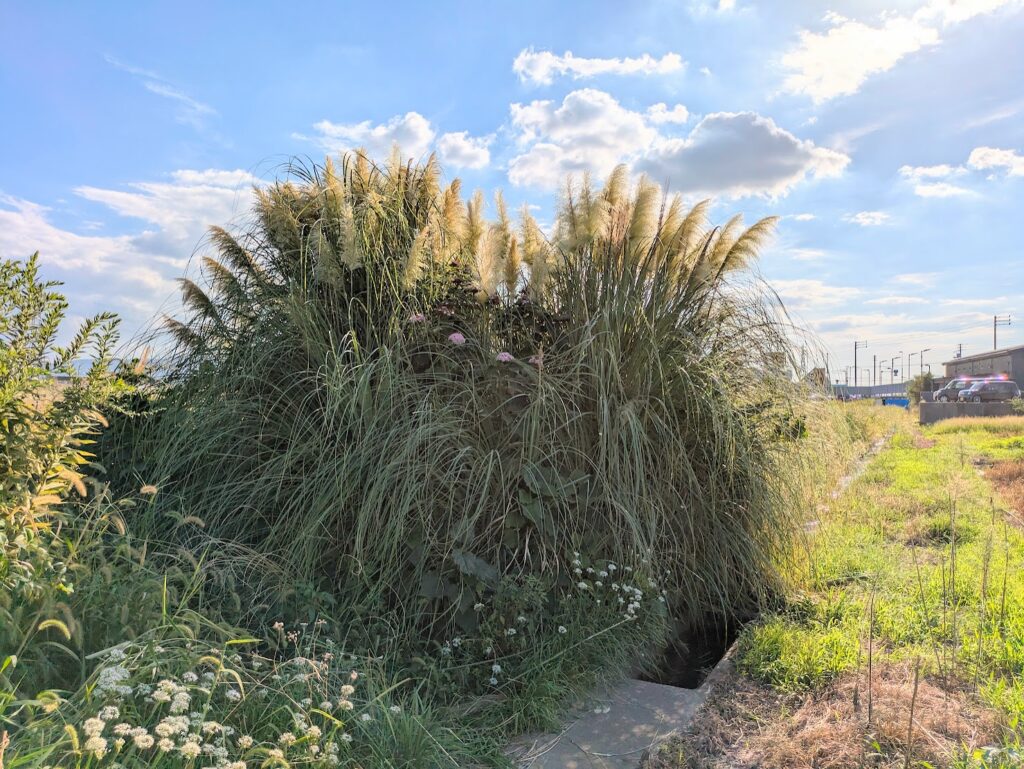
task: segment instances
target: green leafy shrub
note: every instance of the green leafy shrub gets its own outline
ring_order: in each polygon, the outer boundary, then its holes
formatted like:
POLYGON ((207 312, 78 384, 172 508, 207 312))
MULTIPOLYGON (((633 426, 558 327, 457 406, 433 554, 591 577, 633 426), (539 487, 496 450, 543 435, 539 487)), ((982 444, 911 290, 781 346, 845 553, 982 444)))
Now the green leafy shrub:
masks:
POLYGON ((66 347, 56 343, 67 304, 54 287, 58 284, 39 280, 37 254, 24 262, 7 260, 0 263, 0 497, 0 658, 22 654, 38 632, 52 627, 57 635, 70 633, 61 611, 62 600, 74 590, 70 562, 75 537, 73 508, 98 488, 91 476, 96 468, 89 448, 100 425, 106 421, 100 411, 123 385, 109 373, 111 348, 117 340, 115 317, 103 314, 86 321, 66 347), (79 375, 74 365, 85 354, 93 357, 87 370, 79 375))

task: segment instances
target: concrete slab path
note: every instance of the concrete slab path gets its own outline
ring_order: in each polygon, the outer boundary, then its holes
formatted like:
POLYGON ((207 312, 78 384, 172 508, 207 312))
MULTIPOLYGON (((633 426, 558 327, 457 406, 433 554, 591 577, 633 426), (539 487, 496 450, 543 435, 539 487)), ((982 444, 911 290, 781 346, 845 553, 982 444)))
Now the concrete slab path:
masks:
POLYGON ((510 753, 521 769, 635 769, 646 755, 667 738, 687 725, 706 697, 707 689, 686 689, 629 679, 597 700, 590 710, 571 714, 566 730, 556 735, 545 735, 518 744, 510 753))

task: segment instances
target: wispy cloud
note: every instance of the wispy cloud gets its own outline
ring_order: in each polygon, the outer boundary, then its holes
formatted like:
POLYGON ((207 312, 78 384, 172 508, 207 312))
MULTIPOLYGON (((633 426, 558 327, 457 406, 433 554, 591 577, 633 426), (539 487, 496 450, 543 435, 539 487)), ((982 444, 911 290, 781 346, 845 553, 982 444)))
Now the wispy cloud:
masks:
POLYGON ((864 227, 880 226, 889 223, 891 219, 891 215, 883 211, 862 211, 852 214, 847 214, 843 216, 843 220, 864 227))
POLYGON ((939 276, 939 273, 933 272, 918 272, 914 273, 904 273, 895 275, 892 279, 896 283, 921 287, 924 288, 929 288, 934 286, 939 276))
POLYGON ((893 306, 917 304, 928 304, 928 300, 922 297, 910 296, 893 295, 874 298, 866 301, 865 304, 893 306))
POLYGON ((195 99, 157 72, 125 63, 108 53, 104 58, 106 62, 114 67, 131 75, 142 84, 145 89, 151 93, 174 102, 177 106, 175 118, 180 122, 189 125, 198 130, 206 128, 206 119, 218 113, 209 105, 195 99))
POLYGON ((95 221, 86 221, 77 229, 58 223, 51 208, 0 192, 0 258, 24 258, 37 249, 48 275, 63 281, 71 290, 75 310, 87 314, 115 308, 124 319, 127 334, 149 326, 158 310, 173 311, 177 304, 177 291, 174 279, 189 271, 190 256, 203 241, 208 226, 213 223, 227 225, 248 211, 252 198, 252 186, 260 181, 242 170, 178 170, 162 180, 133 183, 116 189, 86 186, 75 188, 75 195, 100 205, 116 215, 130 219, 111 234, 96 232, 95 221))

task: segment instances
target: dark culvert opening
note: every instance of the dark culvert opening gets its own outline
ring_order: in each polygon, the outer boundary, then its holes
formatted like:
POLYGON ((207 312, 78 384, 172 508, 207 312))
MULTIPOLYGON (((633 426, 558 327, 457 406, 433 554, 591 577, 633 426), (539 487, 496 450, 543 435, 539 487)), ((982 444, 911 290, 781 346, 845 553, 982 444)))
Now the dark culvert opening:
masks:
POLYGON ((659 665, 652 672, 638 676, 644 681, 689 689, 699 688, 712 670, 723 657, 738 637, 743 627, 755 617, 749 616, 740 618, 721 615, 707 615, 701 623, 696 623, 680 633, 662 652, 659 665))

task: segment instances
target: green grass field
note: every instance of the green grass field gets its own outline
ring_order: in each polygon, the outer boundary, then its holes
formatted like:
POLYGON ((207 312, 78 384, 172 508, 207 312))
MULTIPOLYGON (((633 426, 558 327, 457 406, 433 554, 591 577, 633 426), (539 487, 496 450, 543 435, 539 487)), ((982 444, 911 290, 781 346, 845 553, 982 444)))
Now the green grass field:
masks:
POLYGON ((1024 709, 1024 536, 1018 521, 985 474, 993 462, 1024 461, 1024 419, 951 420, 921 431, 909 416, 896 422, 894 435, 857 480, 823 511, 797 583, 785 607, 746 629, 738 643, 734 691, 722 693, 708 706, 712 713, 687 741, 668 749, 686 764, 716 766, 1020 766, 1019 725, 1024 709), (768 690, 771 705, 744 711, 742 706, 768 690), (728 735, 713 730, 752 737, 727 749, 728 735), (789 739, 787 751, 769 744, 789 739))

